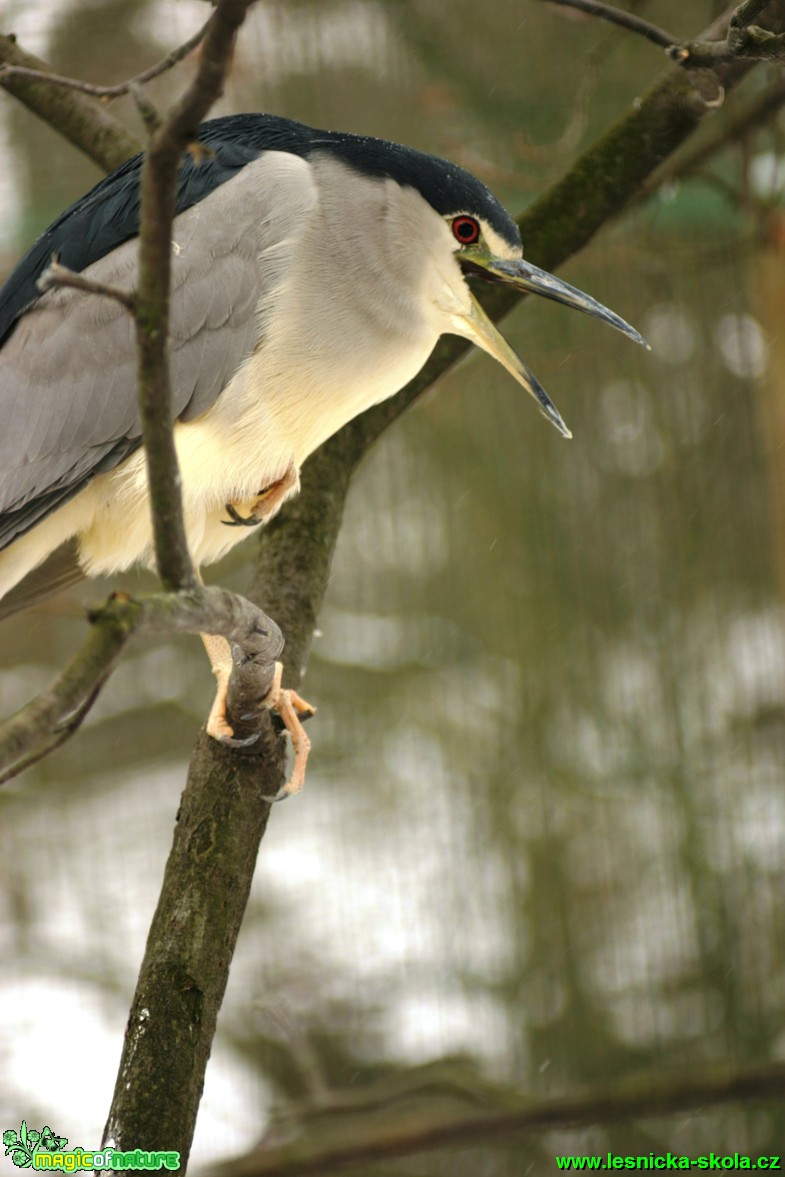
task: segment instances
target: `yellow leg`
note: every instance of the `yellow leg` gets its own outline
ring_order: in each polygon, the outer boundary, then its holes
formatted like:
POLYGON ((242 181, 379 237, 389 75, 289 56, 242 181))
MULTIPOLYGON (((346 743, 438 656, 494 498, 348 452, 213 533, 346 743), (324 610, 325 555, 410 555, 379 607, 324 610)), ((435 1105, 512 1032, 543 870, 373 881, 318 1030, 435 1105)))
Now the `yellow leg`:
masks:
POLYGON ((289 795, 299 792, 303 787, 307 762, 311 746, 310 740, 300 720, 300 715, 307 717, 315 713, 315 709, 298 695, 295 691, 281 688, 283 664, 276 661, 273 684, 263 704, 279 714, 290 737, 294 753, 294 764, 289 779, 272 800, 280 800, 289 795))
POLYGON ((226 715, 226 705, 228 684, 233 664, 229 642, 223 636, 204 634, 200 634, 217 681, 216 693, 207 722, 207 734, 219 741, 233 738, 234 733, 226 715))
MULTIPOLYGON (((276 661, 272 686, 262 704, 278 713, 290 737, 294 753, 294 763, 290 778, 272 800, 279 800, 302 789, 311 742, 300 720, 301 716, 307 718, 314 714, 316 709, 301 698, 296 691, 281 688, 283 664, 276 661)), ((228 743, 234 740, 234 732, 226 716, 226 704, 228 684, 233 666, 230 644, 224 637, 202 633, 201 637, 217 680, 216 694, 207 722, 207 733, 220 742, 228 743)))

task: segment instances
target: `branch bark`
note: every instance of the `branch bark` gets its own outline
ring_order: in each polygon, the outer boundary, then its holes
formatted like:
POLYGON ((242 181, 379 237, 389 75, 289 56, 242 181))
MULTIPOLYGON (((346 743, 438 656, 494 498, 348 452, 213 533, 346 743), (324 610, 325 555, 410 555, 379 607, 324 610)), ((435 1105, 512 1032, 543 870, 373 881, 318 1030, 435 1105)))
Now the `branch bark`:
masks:
POLYGON ((285 756, 282 742, 268 729, 263 746, 252 760, 222 748, 202 732, 195 746, 162 887, 128 1021, 114 1096, 102 1142, 118 1148, 168 1149, 180 1152, 180 1172, 185 1172, 215 1028, 270 806, 265 803, 283 777, 285 756), (221 788, 213 787, 220 772, 221 788))

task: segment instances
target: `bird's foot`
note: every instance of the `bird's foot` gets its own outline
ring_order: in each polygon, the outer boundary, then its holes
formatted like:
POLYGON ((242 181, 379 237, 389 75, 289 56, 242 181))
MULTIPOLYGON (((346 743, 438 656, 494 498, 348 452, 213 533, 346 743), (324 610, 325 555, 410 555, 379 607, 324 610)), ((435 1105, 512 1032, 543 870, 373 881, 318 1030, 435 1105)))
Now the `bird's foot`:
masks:
POLYGON ((276 662, 273 683, 270 691, 263 701, 263 705, 276 712, 279 716, 290 737, 294 753, 294 762, 289 779, 274 796, 264 798, 270 803, 274 803, 300 791, 303 787, 307 762, 311 746, 310 740, 303 727, 303 721, 316 714, 316 708, 307 702, 295 690, 282 688, 281 683, 283 668, 282 663, 276 662))
POLYGON ((227 526, 239 526, 254 527, 269 519, 278 511, 285 500, 299 488, 299 474, 293 462, 281 478, 262 488, 253 499, 243 503, 231 502, 225 504, 225 509, 230 518, 220 521, 227 526), (237 507, 244 507, 248 513, 244 514, 237 507))
MULTIPOLYGON (((294 763, 288 780, 274 795, 263 798, 271 804, 302 790, 311 742, 302 725, 304 721, 316 714, 316 708, 307 702, 294 690, 281 688, 283 664, 276 661, 272 687, 262 701, 262 705, 277 713, 290 737, 294 753, 294 763)), ((216 666, 217 690, 207 723, 207 734, 225 746, 233 748, 245 748, 251 745, 259 738, 257 733, 245 738, 237 738, 227 716, 227 695, 230 672, 216 666)))
POLYGON ((206 731, 209 736, 225 746, 232 748, 242 748, 249 747, 259 739, 259 733, 254 733, 245 738, 239 738, 234 735, 234 730, 227 717, 227 697, 229 678, 229 672, 215 668, 217 687, 216 692, 206 726, 206 731))
POLYGON ((262 517, 252 515, 244 516, 240 514, 232 503, 225 503, 225 509, 230 518, 227 520, 220 520, 225 526, 238 526, 255 527, 260 525, 263 521, 262 517))

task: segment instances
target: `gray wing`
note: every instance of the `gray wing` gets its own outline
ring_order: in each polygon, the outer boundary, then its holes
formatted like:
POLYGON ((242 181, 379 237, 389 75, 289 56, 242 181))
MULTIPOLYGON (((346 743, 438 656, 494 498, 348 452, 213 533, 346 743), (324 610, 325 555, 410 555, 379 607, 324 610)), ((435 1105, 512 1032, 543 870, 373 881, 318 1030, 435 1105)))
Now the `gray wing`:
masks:
MULTIPOLYGON (((134 325, 129 314, 114 301, 72 290, 56 290, 43 295, 21 318, 0 351, 0 549, 6 546, 85 486, 96 475, 114 467, 139 446, 141 434, 136 398, 134 325)), ((170 331, 174 417, 187 420, 206 412, 254 349, 275 287, 285 280, 289 262, 317 198, 308 162, 286 153, 267 152, 175 219, 170 331)), ((131 288, 135 287, 137 240, 130 240, 83 271, 96 280, 131 288)))

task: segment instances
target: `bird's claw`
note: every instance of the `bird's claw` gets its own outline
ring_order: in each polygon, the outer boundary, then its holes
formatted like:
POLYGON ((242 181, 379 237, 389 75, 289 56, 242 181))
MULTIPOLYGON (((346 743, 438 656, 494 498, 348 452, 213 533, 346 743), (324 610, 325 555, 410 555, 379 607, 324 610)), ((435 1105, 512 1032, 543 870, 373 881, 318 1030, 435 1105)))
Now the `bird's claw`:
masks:
POLYGON ((316 708, 302 699, 295 690, 281 688, 283 664, 276 661, 272 687, 262 704, 278 714, 290 736, 294 753, 294 762, 289 779, 275 795, 263 798, 272 804, 300 791, 303 787, 308 756, 310 751, 311 743, 301 723, 316 714, 316 708))
POLYGON ((227 526, 237 526, 254 527, 261 524, 275 512, 298 482, 296 470, 291 466, 283 477, 261 488, 254 498, 250 514, 244 516, 231 501, 224 504, 229 519, 220 521, 227 526))
POLYGON ((222 524, 228 526, 238 526, 255 527, 260 525, 264 521, 261 517, 253 515, 248 516, 244 516, 239 513, 232 503, 225 503, 225 509, 230 518, 227 520, 221 520, 222 524))
POLYGON ((293 795, 294 791, 288 788, 288 782, 283 786, 273 795, 263 795, 261 799, 268 804, 271 805, 284 800, 293 795))
POLYGON ((224 746, 234 749, 241 749, 249 747, 258 741, 260 734, 257 732, 243 738, 236 737, 233 735, 223 734, 213 737, 224 746))
MULTIPOLYGON (((261 704, 277 713, 290 737, 294 752, 294 762, 289 780, 272 796, 264 796, 264 800, 272 804, 300 791, 303 787, 308 756, 312 744, 301 723, 316 714, 316 708, 301 698, 297 692, 281 687, 283 665, 276 661, 272 687, 261 704)), ((236 749, 246 748, 258 740, 258 732, 246 738, 237 738, 226 716, 226 704, 229 673, 221 669, 216 671, 218 679, 218 687, 207 725, 207 733, 225 747, 236 749)), ((253 718, 244 714, 243 719, 253 718)))

